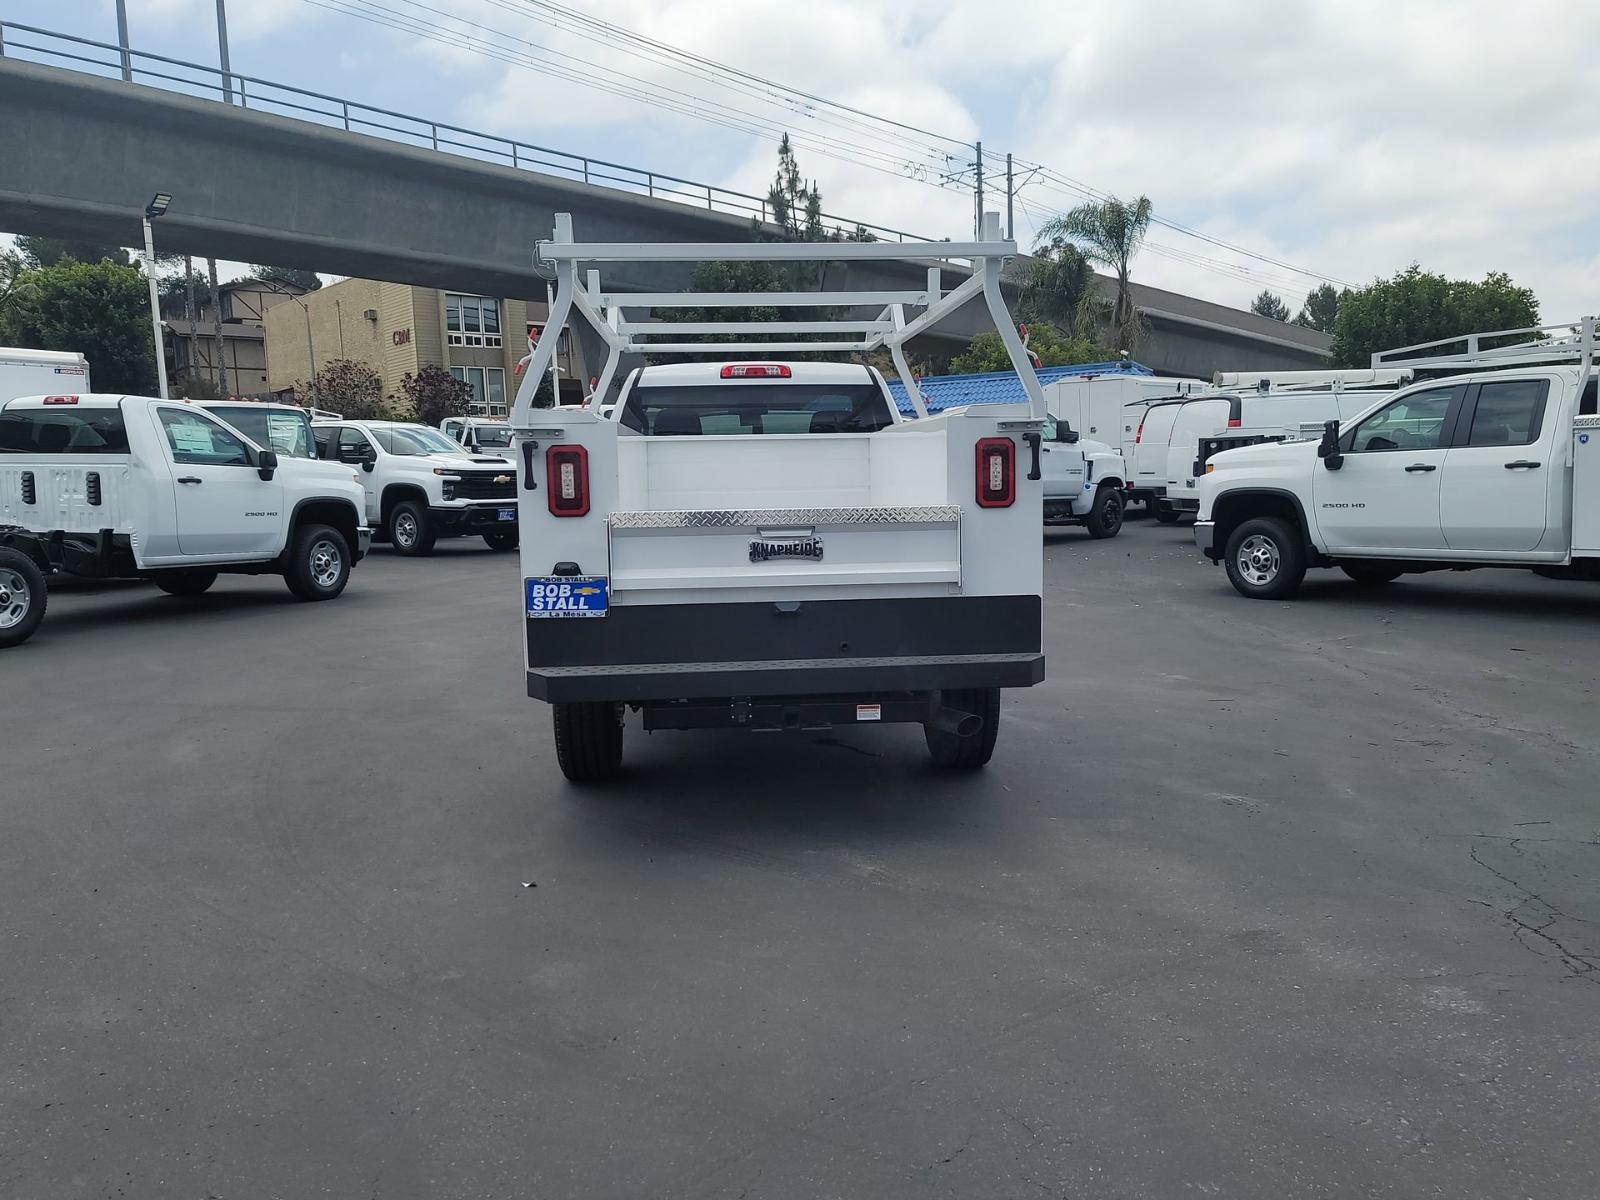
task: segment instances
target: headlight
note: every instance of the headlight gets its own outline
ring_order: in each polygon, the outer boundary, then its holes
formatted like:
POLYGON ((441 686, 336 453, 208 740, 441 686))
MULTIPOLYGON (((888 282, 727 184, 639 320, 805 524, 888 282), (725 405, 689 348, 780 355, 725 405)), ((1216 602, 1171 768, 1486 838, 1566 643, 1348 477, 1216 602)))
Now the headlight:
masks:
POLYGON ((447 480, 442 483, 442 499, 445 501, 452 501, 455 497, 454 491, 455 487, 455 480, 447 480))

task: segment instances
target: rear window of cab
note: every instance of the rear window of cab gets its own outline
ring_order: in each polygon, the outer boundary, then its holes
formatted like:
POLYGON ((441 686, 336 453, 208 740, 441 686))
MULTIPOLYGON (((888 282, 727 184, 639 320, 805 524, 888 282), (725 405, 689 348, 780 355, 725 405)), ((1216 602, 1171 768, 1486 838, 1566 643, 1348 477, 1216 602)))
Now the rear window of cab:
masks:
POLYGON ((857 384, 759 383, 636 386, 629 394, 619 421, 623 427, 652 436, 711 436, 776 434, 872 433, 893 424, 888 398, 876 383, 865 381, 857 384))
POLYGON ((119 408, 82 409, 75 411, 52 408, 48 409, 12 409, 0 413, 0 454, 41 454, 86 455, 128 454, 129 446, 123 416, 119 408))

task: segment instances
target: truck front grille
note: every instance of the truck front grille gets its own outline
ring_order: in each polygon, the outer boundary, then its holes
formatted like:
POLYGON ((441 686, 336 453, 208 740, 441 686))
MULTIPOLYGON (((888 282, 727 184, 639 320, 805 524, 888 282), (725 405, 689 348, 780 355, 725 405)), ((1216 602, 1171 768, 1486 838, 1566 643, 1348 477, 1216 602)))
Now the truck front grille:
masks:
POLYGON ((516 482, 514 472, 509 468, 503 471, 464 471, 453 489, 455 498, 466 500, 496 500, 516 498, 516 482))

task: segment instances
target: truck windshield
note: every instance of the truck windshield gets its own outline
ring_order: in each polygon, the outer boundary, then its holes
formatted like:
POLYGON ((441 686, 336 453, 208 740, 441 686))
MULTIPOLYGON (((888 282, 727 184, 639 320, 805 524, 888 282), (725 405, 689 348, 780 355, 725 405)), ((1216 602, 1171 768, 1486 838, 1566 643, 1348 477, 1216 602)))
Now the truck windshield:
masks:
POLYGON ((510 448, 512 441, 512 433, 509 425, 491 425, 477 424, 471 428, 479 446, 483 448, 510 448))
POLYGON ((463 451, 461 446, 452 439, 437 431, 423 426, 373 426, 370 431, 374 439, 389 453, 404 456, 420 456, 438 454, 460 455, 463 451))
POLYGON ((303 411, 265 407, 257 404, 240 405, 206 405, 206 409, 247 436, 258 445, 292 457, 316 458, 309 417, 303 411))
POLYGON ((729 385, 638 386, 629 395, 620 422, 626 428, 656 436, 766 434, 871 433, 891 425, 892 419, 884 393, 873 383, 854 384, 744 383, 729 385))

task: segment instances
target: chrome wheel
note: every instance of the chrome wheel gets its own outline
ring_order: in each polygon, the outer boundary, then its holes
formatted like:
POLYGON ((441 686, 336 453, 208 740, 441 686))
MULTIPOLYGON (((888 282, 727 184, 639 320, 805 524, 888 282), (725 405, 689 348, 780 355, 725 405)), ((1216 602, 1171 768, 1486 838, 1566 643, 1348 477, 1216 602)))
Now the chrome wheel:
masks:
POLYGON ((392 538, 399 547, 410 549, 416 545, 418 538, 418 523, 414 515, 409 512, 402 512, 395 517, 392 538))
POLYGON ((30 591, 26 580, 20 573, 10 569, 0 568, 0 629, 7 629, 17 626, 27 616, 30 605, 30 591))
POLYGON ((1240 543, 1235 560, 1239 574, 1250 584, 1257 587, 1264 587, 1271 584, 1277 577, 1281 567, 1281 557, 1278 545, 1270 538, 1260 534, 1252 534, 1240 543))
POLYGON ((342 554, 338 546, 330 540, 322 539, 314 543, 309 554, 309 572, 313 581, 319 588, 328 589, 337 585, 342 571, 342 554))

